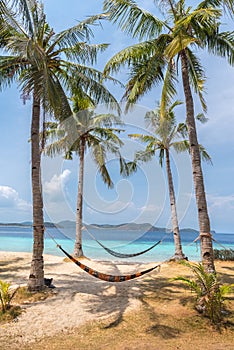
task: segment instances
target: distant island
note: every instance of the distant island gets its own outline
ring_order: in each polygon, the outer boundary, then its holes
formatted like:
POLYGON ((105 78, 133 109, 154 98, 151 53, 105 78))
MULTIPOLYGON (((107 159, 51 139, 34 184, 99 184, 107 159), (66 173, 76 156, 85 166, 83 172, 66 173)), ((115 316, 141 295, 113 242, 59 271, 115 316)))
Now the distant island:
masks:
MULTIPOLYGON (((133 223, 125 223, 112 225, 110 224, 85 224, 84 222, 83 227, 89 229, 114 230, 129 231, 135 231, 154 232, 158 232, 156 231, 164 232, 162 231, 168 232, 168 229, 161 227, 156 227, 152 225, 149 223, 139 223, 141 224, 133 223)), ((65 220, 57 223, 47 222, 45 222, 45 227, 50 228, 56 228, 60 229, 65 228, 74 228, 75 230, 75 225, 76 225, 75 221, 65 220)), ((32 227, 32 222, 25 221, 27 222, 15 223, 0 223, 0 227, 2 226, 7 227, 5 226, 22 227, 32 227)), ((180 230, 192 233, 198 234, 198 231, 194 229, 188 228, 184 228, 180 230)))

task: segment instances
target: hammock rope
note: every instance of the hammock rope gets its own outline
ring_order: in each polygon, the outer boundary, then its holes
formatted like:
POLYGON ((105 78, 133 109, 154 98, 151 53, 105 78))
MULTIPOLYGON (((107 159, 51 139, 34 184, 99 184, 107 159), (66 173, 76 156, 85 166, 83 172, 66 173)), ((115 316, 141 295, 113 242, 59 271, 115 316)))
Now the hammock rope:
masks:
POLYGON ((76 259, 64 250, 61 245, 59 245, 51 234, 47 231, 47 233, 50 237, 55 243, 58 248, 73 262, 83 270, 87 273, 96 278, 109 282, 123 282, 131 280, 137 278, 146 274, 158 268, 160 268, 161 264, 158 264, 150 268, 134 274, 124 275, 113 275, 107 274, 94 270, 86 265, 81 263, 81 262, 76 259))
POLYGON ((104 245, 98 240, 96 239, 94 235, 85 228, 87 232, 100 246, 110 254, 113 256, 120 258, 129 258, 138 256, 144 254, 149 251, 153 249, 155 247, 161 243, 162 243, 163 239, 160 240, 148 248, 140 252, 130 254, 126 254, 115 251, 109 248, 104 245))

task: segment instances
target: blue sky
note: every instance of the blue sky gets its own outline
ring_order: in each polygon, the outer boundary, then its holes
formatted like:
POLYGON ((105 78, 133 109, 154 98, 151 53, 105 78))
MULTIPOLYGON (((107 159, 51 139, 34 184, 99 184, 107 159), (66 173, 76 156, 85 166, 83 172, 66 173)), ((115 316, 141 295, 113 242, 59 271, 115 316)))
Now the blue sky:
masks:
MULTIPOLYGON (((206 147, 213 160, 213 166, 203 164, 205 182, 209 212, 211 221, 211 227, 218 232, 234 232, 234 187, 233 183, 234 165, 233 159, 234 149, 234 103, 234 70, 222 59, 212 57, 203 52, 200 57, 203 61, 207 74, 206 95, 209 122, 205 125, 198 125, 199 142, 206 147)), ((88 152, 86 158, 85 179, 85 193, 84 222, 93 223, 149 222, 158 226, 165 226, 170 227, 170 217, 166 179, 164 170, 159 167, 157 159, 141 168, 139 172, 128 179, 124 179, 119 176, 116 161, 110 158, 108 165, 116 187, 109 191, 102 183, 88 152)), ((0 147, 1 151, 0 164, 0 222, 18 222, 31 220, 30 147, 29 143, 31 114, 31 101, 23 104, 16 86, 4 90, 0 95, 1 111, 0 126, 1 130, 0 147)), ((68 162, 59 157, 55 159, 44 158, 42 163, 45 207, 45 216, 47 220, 58 221, 67 219, 74 220, 75 214, 78 161, 68 162)), ((177 197, 180 226, 198 228, 197 216, 192 183, 190 159, 187 155, 180 155, 172 154, 173 170, 177 197)), ((44 0, 45 9, 49 23, 58 31, 73 25, 77 20, 81 20, 90 15, 101 12, 102 1, 92 0, 83 1, 71 0, 66 1, 44 0)), ((106 42, 111 44, 107 51, 99 57, 98 66, 101 70, 112 55, 132 42, 129 38, 109 23, 104 23, 102 28, 96 28, 94 42, 106 42)), ((160 97, 160 89, 156 88, 141 100, 134 111, 123 117, 128 131, 145 133, 145 128, 143 120, 145 112, 153 108, 160 97)), ((126 144, 123 150, 125 156, 131 160, 135 150, 143 147, 138 143, 127 139, 125 132, 124 137, 126 144)), ((141 6, 154 11, 153 0, 138 1, 141 6)), ((118 99, 122 96, 124 90, 111 86, 109 87, 118 99)), ((184 106, 177 109, 179 119, 184 120, 184 106)), ((126 72, 122 72, 117 78, 124 80, 126 72)), ((202 111, 196 102, 196 114, 202 111)), ((227 28, 230 28, 231 22, 227 20, 227 28)))

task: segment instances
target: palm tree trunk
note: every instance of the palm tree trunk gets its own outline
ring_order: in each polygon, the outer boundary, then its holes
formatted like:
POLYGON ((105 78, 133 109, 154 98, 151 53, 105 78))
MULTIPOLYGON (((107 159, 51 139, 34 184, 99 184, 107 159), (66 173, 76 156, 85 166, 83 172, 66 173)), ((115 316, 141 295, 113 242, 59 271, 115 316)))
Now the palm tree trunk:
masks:
POLYGON ((80 162, 79 167, 79 171, 78 192, 77 200, 76 219, 76 237, 74 251, 74 255, 75 257, 79 257, 83 256, 82 243, 82 229, 83 209, 83 191, 84 171, 84 162, 85 144, 85 140, 81 139, 80 145, 79 156, 79 160, 80 162))
POLYGON ((198 216, 200 232, 201 255, 202 259, 202 263, 204 267, 207 272, 215 272, 212 238, 210 231, 210 223, 207 206, 201 162, 200 155, 199 146, 197 137, 195 120, 194 115, 194 108, 193 99, 189 82, 188 67, 187 62, 187 58, 185 50, 183 50, 180 55, 181 56, 182 70, 182 75, 184 92, 186 103, 186 121, 188 129, 189 140, 190 146, 190 151, 192 163, 193 179, 194 183, 196 200, 198 211, 198 216))
POLYGON ((33 236, 34 240, 33 245, 33 254, 31 264, 30 274, 28 282, 28 290, 33 291, 41 291, 44 287, 44 263, 43 259, 44 241, 44 227, 43 208, 43 204, 41 184, 41 157, 39 137, 40 125, 40 102, 38 98, 34 92, 33 101, 32 113, 31 132, 31 162, 32 190, 33 212, 33 236))
POLYGON ((177 261, 186 259, 186 258, 182 250, 182 247, 180 234, 177 215, 176 204, 174 188, 172 175, 171 171, 170 160, 169 150, 167 149, 165 150, 166 156, 166 166, 168 182, 169 194, 170 198, 171 214, 172 223, 174 240, 175 249, 175 253, 173 258, 172 259, 177 261))

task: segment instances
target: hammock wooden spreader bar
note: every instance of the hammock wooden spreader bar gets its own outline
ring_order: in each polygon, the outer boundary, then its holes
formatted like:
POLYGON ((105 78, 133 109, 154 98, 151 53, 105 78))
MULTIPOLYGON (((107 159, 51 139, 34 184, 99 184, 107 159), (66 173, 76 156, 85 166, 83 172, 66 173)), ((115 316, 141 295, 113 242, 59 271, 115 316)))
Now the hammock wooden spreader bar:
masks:
POLYGON ((157 265, 153 267, 143 271, 128 275, 113 275, 102 273, 92 269, 89 267, 83 264, 68 253, 59 245, 57 243, 57 246, 66 256, 83 270, 92 276, 99 279, 110 282, 122 282, 131 280, 144 275, 154 270, 159 267, 161 265, 157 265))
POLYGON ((120 258, 129 258, 138 256, 143 254, 149 251, 158 245, 163 241, 161 240, 160 240, 154 244, 150 247, 142 251, 137 253, 127 254, 122 253, 118 252, 115 251, 109 248, 104 245, 99 241, 87 230, 88 234, 105 250, 110 254, 113 256, 120 258))

